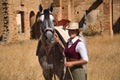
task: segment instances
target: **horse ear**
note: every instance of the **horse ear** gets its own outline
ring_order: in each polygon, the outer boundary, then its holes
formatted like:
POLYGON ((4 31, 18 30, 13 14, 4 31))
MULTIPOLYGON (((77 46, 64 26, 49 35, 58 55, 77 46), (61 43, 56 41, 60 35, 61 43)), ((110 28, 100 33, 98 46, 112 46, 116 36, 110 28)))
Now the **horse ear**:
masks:
POLYGON ((53 10, 53 3, 52 3, 49 9, 52 13, 53 10))
POLYGON ((39 11, 42 12, 43 8, 41 4, 39 6, 39 11))

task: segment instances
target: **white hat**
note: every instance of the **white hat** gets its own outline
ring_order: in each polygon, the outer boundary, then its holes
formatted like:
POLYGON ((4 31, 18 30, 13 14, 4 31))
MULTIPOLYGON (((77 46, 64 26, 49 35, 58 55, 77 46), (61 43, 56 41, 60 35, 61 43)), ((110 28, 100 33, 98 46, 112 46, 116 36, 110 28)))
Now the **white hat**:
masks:
POLYGON ((74 30, 79 29, 79 24, 76 22, 70 22, 66 28, 68 30, 74 30))

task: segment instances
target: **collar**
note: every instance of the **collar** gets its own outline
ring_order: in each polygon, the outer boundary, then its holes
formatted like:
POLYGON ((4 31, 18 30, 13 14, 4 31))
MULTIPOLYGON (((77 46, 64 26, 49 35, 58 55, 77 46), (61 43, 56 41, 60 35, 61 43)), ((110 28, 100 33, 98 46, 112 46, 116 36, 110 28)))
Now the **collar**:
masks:
MULTIPOLYGON (((76 37, 74 37, 71 41, 73 43, 74 43, 79 39, 77 35, 76 37)), ((69 42, 70 40, 71 39, 68 40, 69 42)))

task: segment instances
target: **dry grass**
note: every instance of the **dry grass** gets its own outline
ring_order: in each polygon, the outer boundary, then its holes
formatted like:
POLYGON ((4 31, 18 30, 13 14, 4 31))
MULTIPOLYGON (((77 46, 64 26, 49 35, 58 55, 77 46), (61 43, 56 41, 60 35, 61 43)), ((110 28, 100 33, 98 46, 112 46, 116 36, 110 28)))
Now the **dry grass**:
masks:
POLYGON ((88 43, 89 56, 88 71, 88 80, 120 80, 120 67, 119 69, 120 63, 120 35, 117 35, 113 37, 103 36, 105 37, 97 37, 89 38, 87 39, 88 43))
POLYGON ((36 48, 37 44, 37 41, 24 41, 26 42, 22 42, 6 45, 8 46, 0 46, 0 80, 43 80, 43 79, 40 66, 39 65, 36 54, 35 53, 36 48))
MULTIPOLYGON (((0 80, 44 80, 42 74, 41 69, 38 62, 37 57, 35 54, 37 43, 37 41, 26 41, 22 42, 18 42, 13 44, 10 44, 6 46, 1 46, 0 44, 0 80)), ((118 35, 111 38, 112 37, 91 37, 87 38, 88 45, 89 57, 89 62, 87 68, 88 66, 88 80, 120 80, 120 67, 119 69, 120 63, 120 41, 120 35, 118 35)))

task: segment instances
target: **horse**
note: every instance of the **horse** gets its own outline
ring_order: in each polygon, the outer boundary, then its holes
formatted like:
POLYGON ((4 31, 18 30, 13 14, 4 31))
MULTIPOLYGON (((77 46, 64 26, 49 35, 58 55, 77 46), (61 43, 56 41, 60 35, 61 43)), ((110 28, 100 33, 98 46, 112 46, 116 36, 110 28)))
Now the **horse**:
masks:
MULTIPOLYGON (((48 9, 44 9, 43 11, 43 8, 40 3, 39 8, 40 15, 38 20, 40 23, 40 27, 39 25, 40 29, 41 35, 38 41, 38 44, 36 54, 38 56, 38 60, 42 69, 44 78, 46 80, 52 80, 53 76, 56 80, 56 75, 59 80, 63 80, 64 70, 64 58, 63 51, 62 47, 57 44, 54 39, 55 32, 56 34, 57 32, 54 27, 54 18, 52 14, 53 8, 51 5, 48 9)), ((65 44, 62 44, 62 42, 64 42, 60 37, 61 43, 63 46, 65 44)))

